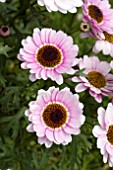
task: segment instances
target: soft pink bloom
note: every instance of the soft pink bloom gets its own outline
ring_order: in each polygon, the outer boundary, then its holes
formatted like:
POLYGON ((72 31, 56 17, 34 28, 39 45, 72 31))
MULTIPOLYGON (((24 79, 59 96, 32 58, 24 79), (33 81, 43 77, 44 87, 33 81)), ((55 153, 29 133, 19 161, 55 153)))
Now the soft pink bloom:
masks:
POLYGON ((43 144, 48 148, 54 143, 66 145, 73 140, 71 135, 76 135, 80 134, 80 128, 82 124, 83 124, 85 120, 85 116, 83 114, 82 116, 83 108, 83 104, 79 102, 77 94, 72 94, 69 89, 70 88, 65 88, 61 90, 58 89, 60 88, 50 87, 47 91, 43 90, 38 90, 38 95, 36 101, 33 101, 29 103, 29 109, 25 111, 25 115, 29 118, 28 119, 31 123, 28 125, 27 130, 29 132, 35 132, 38 137, 38 143, 43 144))
POLYGON ((113 95, 113 75, 109 73, 111 69, 111 67, 109 63, 105 61, 99 61, 98 57, 94 56, 90 57, 89 58, 86 54, 83 58, 79 63, 79 68, 80 70, 84 68, 85 68, 85 71, 82 72, 86 74, 86 77, 80 76, 71 78, 73 79, 71 80, 75 82, 79 82, 79 83, 75 88, 76 93, 77 92, 81 92, 86 90, 89 89, 89 91, 90 95, 94 97, 97 102, 102 102, 102 95, 108 96, 109 95, 113 95))
POLYGON ((102 107, 101 106, 98 110, 98 119, 99 125, 94 126, 93 131, 92 131, 94 136, 97 138, 97 148, 99 148, 101 153, 103 156, 103 162, 106 163, 108 161, 110 167, 113 167, 113 107, 112 103, 109 103, 106 110, 102 107))
POLYGON ((105 55, 111 55, 109 56, 113 57, 113 34, 110 34, 104 31, 104 33, 103 31, 101 35, 100 33, 100 36, 98 31, 96 32, 95 33, 93 29, 90 29, 90 30, 86 32, 82 32, 80 36, 82 37, 80 38, 92 38, 96 39, 96 41, 93 47, 93 52, 97 54, 97 53, 101 52, 105 55))
POLYGON ((84 22, 89 22, 91 25, 92 30, 93 28, 93 32, 98 32, 99 35, 101 35, 103 31, 105 31, 109 33, 113 33, 113 9, 110 9, 110 5, 108 0, 84 0, 83 6, 82 7, 84 16, 83 19, 84 22))
POLYGON ((104 32, 104 34, 105 38, 103 38, 97 39, 97 40, 94 45, 93 50, 93 52, 98 53, 99 53, 101 50, 104 55, 111 55, 109 56, 113 57, 113 34, 109 34, 106 32, 104 32))
POLYGON ((55 81, 59 84, 63 84, 63 80, 62 73, 65 73, 72 74, 76 71, 71 67, 78 63, 78 59, 74 58, 77 56, 78 52, 78 46, 73 44, 73 40, 71 36, 67 36, 64 32, 60 31, 56 32, 55 30, 45 28, 41 30, 40 31, 37 27, 33 32, 33 37, 28 36, 25 40, 22 40, 22 42, 23 48, 21 48, 18 55, 18 59, 22 61, 21 67, 24 69, 30 69, 30 77, 29 77, 31 81, 36 81, 34 80, 43 78, 42 79, 46 80, 48 77, 55 81))
POLYGON ((54 11, 60 11, 62 13, 66 14, 68 12, 72 13, 76 13, 77 11, 76 7, 81 7, 83 3, 82 0, 51 0, 53 1, 49 0, 37 0, 37 3, 41 6, 46 6, 46 8, 49 12, 54 11))
POLYGON ((8 26, 2 25, 4 26, 1 26, 0 30, 0 34, 2 37, 6 37, 10 35, 10 30, 9 26, 8 26))
POLYGON ((7 0, 0 0, 0 2, 5 2, 7 0))

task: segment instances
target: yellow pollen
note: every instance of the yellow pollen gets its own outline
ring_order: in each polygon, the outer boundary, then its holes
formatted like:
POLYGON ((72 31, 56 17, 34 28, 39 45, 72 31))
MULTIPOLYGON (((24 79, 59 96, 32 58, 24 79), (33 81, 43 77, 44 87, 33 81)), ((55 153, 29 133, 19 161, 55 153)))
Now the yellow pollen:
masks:
POLYGON ((66 122, 68 117, 68 113, 66 108, 61 104, 57 103, 52 103, 48 105, 47 105, 44 110, 42 116, 44 123, 49 127, 53 129, 62 127, 66 122))
POLYGON ((88 13, 91 18, 95 19, 98 23, 99 25, 103 20, 103 15, 101 11, 97 6, 93 5, 89 5, 88 8, 88 13))
POLYGON ((113 145, 113 125, 110 125, 107 132, 107 138, 110 144, 113 145))
POLYGON ((97 88, 100 88, 105 87, 106 83, 105 77, 99 72, 95 71, 92 71, 88 73, 88 80, 90 84, 97 88))
POLYGON ((52 45, 45 45, 40 48, 39 49, 36 55, 36 58, 37 60, 40 64, 41 65, 48 68, 53 68, 57 66, 61 63, 62 59, 62 55, 59 49, 56 47, 52 45))
POLYGON ((113 34, 108 34, 108 33, 104 31, 103 34, 104 32, 105 40, 111 43, 113 43, 113 34))

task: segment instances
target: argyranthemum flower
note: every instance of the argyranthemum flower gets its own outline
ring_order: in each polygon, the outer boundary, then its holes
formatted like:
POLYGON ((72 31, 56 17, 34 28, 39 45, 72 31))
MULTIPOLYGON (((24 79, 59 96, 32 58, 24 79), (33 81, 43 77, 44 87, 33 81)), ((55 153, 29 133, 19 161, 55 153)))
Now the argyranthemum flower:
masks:
POLYGON ((90 23, 92 28, 95 31, 93 32, 98 32, 100 35, 102 31, 105 31, 109 33, 113 33, 113 9, 110 9, 110 5, 108 0, 85 0, 82 7, 84 15, 83 20, 84 22, 88 22, 90 23))
POLYGON ((98 110, 98 120, 100 125, 98 125, 94 126, 93 130, 93 134, 96 138, 97 136, 97 148, 99 148, 101 153, 103 156, 103 162, 106 163, 108 161, 110 167, 112 167, 113 165, 113 107, 112 103, 109 103, 106 110, 102 107, 101 106, 98 110))
POLYGON ((33 33, 33 37, 28 36, 25 40, 22 40, 23 49, 21 47, 18 57, 19 60, 23 61, 22 65, 20 66, 24 69, 30 69, 30 80, 32 81, 36 81, 34 80, 43 78, 42 79, 46 80, 48 77, 60 84, 64 83, 63 82, 62 72, 63 73, 73 74, 76 70, 72 69, 72 66, 76 65, 78 61, 78 59, 74 58, 77 56, 78 52, 78 46, 73 44, 73 41, 71 36, 67 36, 64 32, 60 31, 56 32, 55 30, 45 28, 45 29, 40 30, 36 28, 33 33))
POLYGON ((111 67, 109 63, 105 61, 99 61, 98 57, 95 56, 89 57, 86 55, 81 60, 79 63, 79 68, 80 70, 84 68, 85 68, 85 71, 82 73, 84 73, 88 76, 84 77, 80 76, 78 77, 74 77, 73 76, 72 81, 76 82, 80 82, 79 83, 75 88, 76 93, 77 92, 81 92, 87 89, 89 89, 89 91, 90 95, 94 97, 97 102, 102 102, 102 95, 108 96, 109 95, 113 95, 113 75, 109 73, 111 69, 111 67))
POLYGON ((93 52, 98 53, 99 53, 101 50, 104 55, 111 55, 109 56, 113 57, 113 34, 108 34, 107 32, 103 32, 103 33, 105 37, 103 40, 102 38, 97 40, 93 48, 93 52))
POLYGON ((65 88, 61 90, 58 89, 60 88, 50 87, 47 91, 43 90, 38 90, 38 95, 36 101, 32 101, 29 105, 29 109, 25 111, 25 114, 28 118, 31 123, 28 125, 27 130, 29 132, 35 132, 38 137, 38 142, 41 144, 45 144, 46 147, 51 147, 52 143, 67 145, 68 143, 72 141, 72 134, 77 136, 80 132, 80 128, 82 124, 83 124, 85 120, 85 116, 83 114, 82 116, 83 108, 83 104, 79 102, 78 97, 79 96, 75 94, 75 95, 70 92, 69 88, 65 88))
POLYGON ((7 0, 0 0, 0 2, 5 2, 7 0))
POLYGON ((37 2, 40 6, 44 6, 45 5, 47 10, 50 12, 53 11, 60 11, 60 12, 65 14, 69 11, 71 13, 76 13, 77 11, 76 7, 81 7, 83 3, 82 0, 51 0, 53 1, 45 0, 37 0, 37 2))

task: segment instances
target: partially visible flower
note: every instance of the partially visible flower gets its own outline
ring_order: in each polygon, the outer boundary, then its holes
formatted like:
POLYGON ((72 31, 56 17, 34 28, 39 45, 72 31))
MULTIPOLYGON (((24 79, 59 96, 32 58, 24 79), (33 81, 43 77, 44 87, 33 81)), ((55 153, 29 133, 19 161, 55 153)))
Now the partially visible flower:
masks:
POLYGON ((39 30, 37 27, 33 32, 33 37, 28 36, 25 40, 22 40, 23 49, 21 47, 18 57, 19 60, 23 61, 23 62, 21 66, 23 69, 30 69, 30 77, 29 77, 31 81, 36 81, 34 80, 43 78, 42 79, 46 80, 48 77, 55 81, 59 84, 63 84, 63 80, 62 73, 65 73, 72 74, 76 71, 71 67, 77 64, 79 60, 75 58, 77 56, 78 52, 78 46, 73 44, 73 40, 71 36, 67 36, 64 32, 60 31, 56 32, 55 30, 44 28, 46 29, 39 30))
POLYGON ((111 68, 113 69, 113 59, 110 63, 111 68))
POLYGON ((93 52, 98 53, 99 53, 101 50, 104 55, 111 55, 109 56, 113 57, 113 34, 108 34, 107 32, 103 32, 103 33, 105 37, 106 38, 101 38, 97 40, 93 48, 93 52))
POLYGON ((53 1, 49 0, 37 0, 37 2, 40 6, 44 6, 45 5, 47 10, 50 12, 53 11, 60 11, 62 13, 66 14, 68 12, 72 13, 76 13, 77 11, 76 7, 81 7, 83 3, 82 0, 51 0, 53 1))
POLYGON ((89 91, 90 95, 94 97, 97 102, 102 102, 102 95, 108 96, 109 95, 113 96, 113 75, 109 73, 111 69, 111 67, 109 63, 105 61, 99 61, 98 57, 94 56, 90 57, 89 58, 86 54, 83 58, 79 63, 79 68, 80 70, 84 68, 85 68, 85 71, 82 73, 84 73, 88 76, 86 77, 80 76, 71 78, 73 79, 71 80, 75 82, 79 82, 79 83, 75 88, 76 93, 77 92, 81 92, 85 90, 89 89, 89 91))
POLYGON ((102 107, 101 106, 98 110, 98 121, 100 125, 98 125, 94 126, 93 131, 92 131, 94 136, 97 138, 97 148, 99 148, 101 153, 103 156, 103 162, 106 163, 108 161, 110 167, 113 167, 113 107, 112 103, 109 103, 106 110, 102 107))
POLYGON ((5 25, 1 26, 0 30, 0 34, 2 37, 6 37, 10 35, 10 30, 9 26, 3 26, 5 25))
POLYGON ((105 31, 111 34, 113 33, 113 9, 110 9, 110 5, 108 0, 85 0, 82 7, 84 16, 83 19, 84 22, 88 22, 90 23, 92 28, 94 32, 98 32, 99 35, 101 35, 103 31, 105 31))
MULTIPOLYGON (((88 29, 87 28, 85 29, 83 28, 81 30, 83 31, 80 35, 81 38, 89 38, 91 37, 97 40, 96 41, 93 47, 93 52, 97 54, 98 53, 101 52, 101 50, 104 55, 110 55, 111 57, 113 57, 113 34, 110 34, 106 32, 104 30, 103 33, 100 36, 98 31, 97 32, 96 31, 94 32, 94 30, 90 27, 90 30, 88 26, 88 29), (89 29, 89 31, 87 31, 89 29), (85 31, 86 30, 86 31, 85 31)), ((84 24, 85 26, 89 24, 87 22, 86 25, 85 25, 85 23, 82 23, 82 26, 84 24)))
POLYGON ((38 137, 38 141, 40 144, 44 144, 47 148, 51 147, 53 143, 66 145, 72 141, 72 136, 70 135, 76 135, 80 134, 80 128, 82 124, 83 124, 85 120, 85 116, 83 114, 82 116, 83 108, 83 104, 79 102, 78 97, 79 96, 75 94, 75 95, 70 92, 69 88, 65 88, 61 90, 58 89, 60 88, 50 87, 47 91, 43 90, 38 90, 38 95, 36 101, 33 101, 29 103, 29 109, 25 111, 25 114, 28 118, 31 123, 28 125, 27 130, 29 132, 35 132, 38 137))
POLYGON ((0 2, 5 2, 7 0, 0 0, 0 2))

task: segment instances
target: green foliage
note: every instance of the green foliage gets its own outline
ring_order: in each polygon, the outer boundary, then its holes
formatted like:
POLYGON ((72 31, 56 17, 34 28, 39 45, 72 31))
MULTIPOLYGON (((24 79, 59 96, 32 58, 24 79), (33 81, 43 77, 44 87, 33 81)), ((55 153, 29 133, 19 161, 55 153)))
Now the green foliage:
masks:
MULTIPOLYGON (((10 25, 11 33, 9 37, 4 37, 0 36, 0 170, 8 170, 9 167, 12 170, 108 170, 110 169, 107 164, 105 166, 102 162, 102 158, 99 152, 96 147, 96 141, 92 135, 92 129, 95 124, 97 124, 97 109, 100 105, 106 107, 109 100, 106 96, 102 104, 96 103, 93 98, 89 96, 88 92, 84 92, 80 94, 80 101, 84 103, 84 114, 87 118, 85 123, 81 129, 81 134, 78 136, 73 136, 73 141, 68 146, 54 145, 49 149, 45 148, 44 146, 40 146, 37 142, 37 138, 35 134, 31 134, 26 131, 26 128, 28 124, 28 121, 24 114, 25 111, 28 107, 29 102, 36 99, 37 93, 39 89, 43 89, 47 90, 51 86, 59 87, 56 83, 49 79, 45 81, 41 79, 36 81, 33 83, 29 81, 29 71, 23 70, 19 67, 21 63, 17 60, 17 55, 21 46, 21 40, 32 34, 32 30, 36 27, 41 28, 52 28, 58 30, 62 30, 67 34, 72 36, 75 43, 79 45, 79 58, 85 54, 89 55, 93 55, 91 50, 95 40, 91 39, 80 39, 80 29, 79 29, 81 21, 77 19, 77 15, 82 13, 81 9, 79 9, 77 14, 69 14, 64 15, 59 12, 54 12, 50 13, 46 11, 45 7, 40 7, 36 2, 36 0, 7 0, 7 2, 3 3, 0 2, 0 26, 5 25, 10 25)), ((77 83, 71 82, 71 75, 64 74, 64 82, 59 88, 69 87, 74 94, 74 89, 77 83)), ((101 60, 111 61, 111 58, 104 56, 100 53, 99 56, 101 60)), ((76 76, 80 75, 83 76, 87 76, 83 73, 84 69, 80 71, 75 73, 76 76)), ((111 1, 111 2, 113 6, 113 2, 111 1)))

